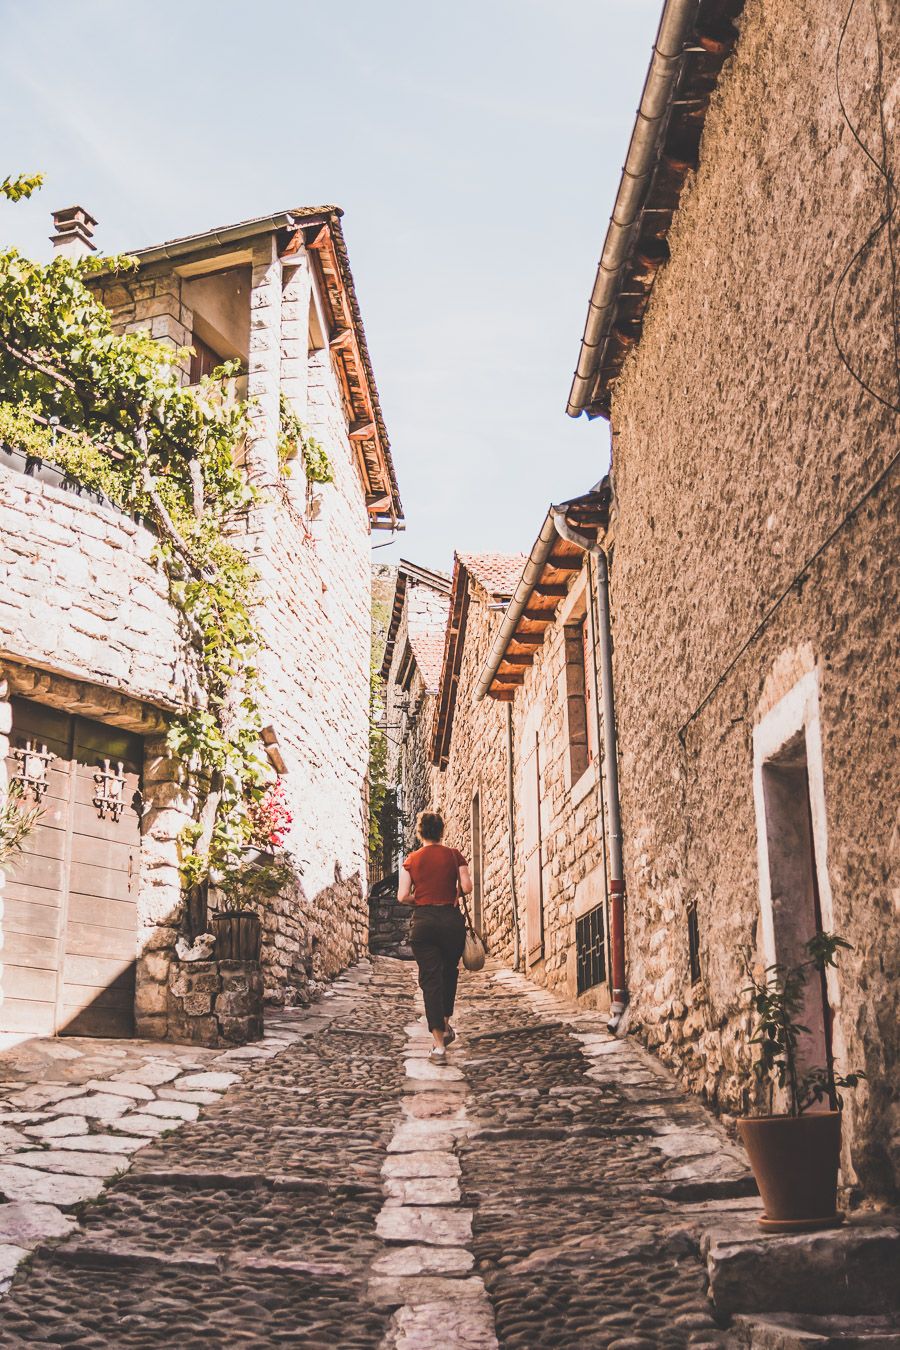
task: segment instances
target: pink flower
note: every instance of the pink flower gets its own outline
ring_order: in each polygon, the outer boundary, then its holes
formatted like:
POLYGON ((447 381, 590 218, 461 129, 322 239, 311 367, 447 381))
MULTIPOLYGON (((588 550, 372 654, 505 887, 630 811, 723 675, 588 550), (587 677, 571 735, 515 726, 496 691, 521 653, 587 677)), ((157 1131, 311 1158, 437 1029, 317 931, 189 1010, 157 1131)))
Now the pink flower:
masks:
POLYGON ((274 848, 282 847, 293 820, 293 816, 287 804, 284 779, 279 778, 268 789, 260 801, 251 804, 248 812, 253 831, 255 842, 274 848))

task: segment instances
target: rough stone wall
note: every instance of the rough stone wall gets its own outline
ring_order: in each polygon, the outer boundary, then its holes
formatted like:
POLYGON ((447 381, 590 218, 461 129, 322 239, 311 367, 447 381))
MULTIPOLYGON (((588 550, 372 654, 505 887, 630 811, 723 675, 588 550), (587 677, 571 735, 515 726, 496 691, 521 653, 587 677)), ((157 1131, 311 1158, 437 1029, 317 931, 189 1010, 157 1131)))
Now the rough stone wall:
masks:
MULTIPOLYGON (((335 481, 315 487, 313 519, 305 520, 307 486, 299 462, 282 488, 273 474, 277 461, 272 420, 258 425, 249 465, 263 497, 250 516, 247 545, 260 577, 258 619, 265 646, 259 669, 267 713, 274 725, 287 766, 287 796, 295 819, 286 843, 301 867, 300 888, 272 902, 264 928, 263 956, 267 996, 281 1001, 305 995, 305 982, 297 978, 297 952, 314 951, 314 978, 336 973, 367 949, 367 908, 365 904, 367 861, 365 788, 368 754, 370 604, 369 537, 363 490, 347 432, 346 420, 328 350, 310 354, 305 397, 297 408, 313 435, 327 448, 335 481), (287 990, 282 982, 292 972, 287 990)), ((261 324, 268 294, 272 327, 300 323, 289 301, 276 292, 263 261, 253 268, 264 277, 258 304, 254 301, 254 324, 261 324)), ((252 352, 267 330, 256 326, 251 335, 251 388, 263 389, 264 376, 253 373, 252 352)), ((292 339, 306 348, 306 329, 275 347, 286 362, 292 339)))
MULTIPOLYGON (((189 306, 183 302, 183 279, 171 270, 150 269, 133 275, 127 274, 96 278, 89 283, 97 296, 110 311, 115 332, 148 331, 153 338, 177 350, 182 350, 190 346, 193 332, 193 315, 189 306)), ((188 381, 190 365, 188 357, 180 364, 184 381, 188 381)))
POLYGON ((12 659, 106 685, 136 698, 175 707, 198 692, 177 612, 169 605, 166 577, 150 559, 156 536, 117 510, 0 465, 0 564, 5 578, 0 599, 0 647, 12 659))
POLYGON ((513 964, 514 938, 510 877, 507 796, 506 707, 490 698, 474 704, 471 695, 503 616, 489 607, 493 599, 476 581, 469 579, 470 596, 449 762, 437 779, 438 806, 446 822, 445 843, 460 849, 471 862, 471 808, 473 793, 480 792, 482 828, 483 888, 484 901, 482 919, 491 957, 513 964))
MULTIPOLYGON (((259 572, 257 617, 265 646, 259 664, 266 721, 273 725, 286 766, 286 796, 294 818, 287 844, 301 869, 297 885, 270 903, 263 917, 263 965, 267 997, 278 1002, 303 1001, 311 982, 333 975, 365 950, 367 935, 365 781, 368 752, 369 632, 370 601, 368 518, 339 390, 328 351, 308 351, 310 276, 306 260, 283 272, 273 237, 254 245, 248 301, 249 355, 248 391, 255 401, 245 463, 260 496, 239 538, 259 572), (335 482, 317 486, 310 496, 300 462, 286 483, 278 472, 279 395, 283 392, 330 455, 335 482)), ((149 561, 153 535, 119 513, 0 468, 0 557, 11 579, 0 597, 0 648, 23 676, 41 666, 83 681, 94 716, 114 722, 108 699, 127 703, 129 720, 141 722, 142 701, 170 709, 196 696, 175 614, 167 605, 165 580, 149 561)), ((163 716, 156 716, 145 748, 144 789, 147 804, 141 863, 136 1011, 139 1034, 161 1037, 177 1033, 169 980, 183 909, 178 872, 178 836, 194 805, 165 749, 163 716)), ((190 343, 193 321, 178 276, 157 266, 133 276, 97 283, 118 331, 147 330, 177 347, 190 343)), ((49 701, 39 679, 36 693, 25 695, 49 701)))
POLYGON ((387 782, 399 788, 402 815, 401 840, 403 850, 415 847, 414 834, 415 821, 419 812, 434 804, 440 791, 440 775, 430 761, 429 752, 435 712, 435 691, 427 686, 421 670, 416 664, 408 690, 404 690, 399 683, 399 673, 407 650, 410 632, 433 631, 446 623, 447 597, 408 580, 403 610, 395 638, 391 666, 386 683, 385 705, 388 734, 387 782))
MULTIPOLYGON (((526 957, 525 823, 523 814, 525 758, 537 735, 540 761, 540 797, 543 906, 543 956, 526 969, 529 977, 574 999, 577 995, 575 919, 606 900, 600 762, 596 748, 600 740, 595 724, 590 730, 591 760, 584 771, 573 775, 566 689, 566 619, 583 617, 588 599, 586 568, 561 606, 558 620, 546 631, 545 640, 514 699, 514 770, 516 813, 516 886, 523 961, 526 957)), ((603 982, 580 995, 584 1006, 608 1007, 608 986, 603 982)), ((533 759, 526 770, 532 772, 533 759)))
MULTIPOLYGON (((263 961, 267 998, 279 1002, 303 1001, 309 982, 337 972, 365 949, 367 923, 364 788, 368 750, 369 540, 363 490, 347 433, 345 413, 327 349, 309 352, 308 329, 311 278, 306 260, 284 272, 272 236, 253 245, 249 298, 248 395, 255 400, 246 459, 248 475, 261 495, 250 512, 243 541, 259 575, 257 618, 265 646, 259 665, 265 716, 273 724, 286 765, 286 795, 295 820, 286 843, 301 868, 297 886, 270 902, 263 918, 263 961), (279 397, 282 392, 330 456, 335 482, 315 486, 310 513, 303 464, 294 460, 290 479, 282 481, 278 468, 279 397)), ((182 303, 179 278, 153 267, 147 277, 117 282, 115 324, 126 330, 149 327, 152 334, 177 344, 191 342, 192 312, 182 303)))
MULTIPOLYGON (((764 713, 810 668, 818 673, 828 839, 826 860, 837 930, 855 945, 840 961, 836 1033, 846 1067, 867 1069, 870 1081, 845 1101, 845 1179, 887 1192, 900 1180, 900 1027, 896 973, 900 966, 897 866, 896 592, 897 490, 891 475, 850 515, 896 451, 896 418, 862 390, 839 361, 828 326, 836 280, 883 210, 878 177, 853 141, 838 107, 833 70, 841 16, 824 0, 749 0, 742 19, 740 40, 709 110, 698 172, 686 186, 670 238, 671 258, 656 282, 640 345, 627 364, 613 401, 616 520, 612 594, 628 904, 629 985, 644 1036, 692 1087, 728 1113, 744 1110, 751 1094, 741 951, 760 950, 752 733, 764 713), (689 983, 686 905, 696 902, 701 938, 701 982, 689 983)), ((853 361, 870 382, 890 394, 890 284, 884 238, 869 252, 836 316, 853 361)), ((870 10, 858 8, 845 46, 842 87, 867 140, 878 145, 870 10)), ((880 0, 889 133, 895 145, 900 32, 887 0, 880 0)))

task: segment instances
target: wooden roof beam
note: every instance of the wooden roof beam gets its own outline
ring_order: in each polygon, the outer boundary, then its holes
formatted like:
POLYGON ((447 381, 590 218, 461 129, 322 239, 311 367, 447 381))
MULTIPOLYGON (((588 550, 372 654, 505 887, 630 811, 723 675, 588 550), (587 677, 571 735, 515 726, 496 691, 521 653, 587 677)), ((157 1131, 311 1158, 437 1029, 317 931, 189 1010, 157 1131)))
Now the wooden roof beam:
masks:
POLYGON ((581 570, 583 563, 583 555, 551 555, 547 559, 546 566, 552 569, 575 572, 581 570))
POLYGON ((563 584, 555 584, 540 582, 534 588, 534 593, 544 597, 560 599, 564 598, 568 593, 568 586, 563 584))
POLYGON ((521 684, 524 682, 526 673, 524 670, 514 670, 510 671, 504 670, 498 670, 496 678, 497 682, 501 681, 506 684, 521 684))
POLYGON ((351 440, 362 440, 372 438, 376 433, 376 426, 373 420, 359 419, 351 423, 348 433, 351 440))

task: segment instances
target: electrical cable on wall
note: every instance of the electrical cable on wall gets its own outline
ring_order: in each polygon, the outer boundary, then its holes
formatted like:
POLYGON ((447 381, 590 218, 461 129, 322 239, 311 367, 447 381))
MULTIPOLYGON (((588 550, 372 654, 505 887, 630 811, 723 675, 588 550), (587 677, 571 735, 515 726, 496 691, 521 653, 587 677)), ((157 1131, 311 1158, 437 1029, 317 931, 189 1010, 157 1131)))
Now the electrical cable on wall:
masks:
POLYGON ((851 120, 841 89, 841 62, 843 47, 851 20, 859 0, 851 0, 841 28, 835 58, 835 79, 838 102, 845 122, 854 140, 884 182, 884 212, 868 236, 843 269, 835 288, 830 315, 832 337, 840 360, 852 377, 868 394, 894 413, 900 414, 900 296, 898 286, 897 242, 895 238, 894 219, 896 208, 896 189, 889 157, 885 109, 884 78, 884 55, 876 0, 869 0, 875 34, 880 157, 875 155, 866 144, 859 129, 851 120), (837 318, 837 309, 845 284, 856 266, 864 260, 882 232, 886 231, 891 283, 891 318, 897 402, 885 396, 872 387, 853 366, 839 336, 837 318))

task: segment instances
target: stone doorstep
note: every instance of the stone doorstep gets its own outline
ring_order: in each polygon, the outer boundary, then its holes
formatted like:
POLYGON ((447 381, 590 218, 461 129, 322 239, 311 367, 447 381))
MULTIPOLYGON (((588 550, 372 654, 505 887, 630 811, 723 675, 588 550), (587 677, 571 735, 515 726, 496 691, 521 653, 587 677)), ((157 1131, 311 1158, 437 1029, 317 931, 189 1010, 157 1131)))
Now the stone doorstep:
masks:
POLYGON ((781 1314, 766 1315, 736 1315, 732 1321, 730 1331, 735 1344, 750 1350, 809 1350, 846 1346, 850 1350, 900 1350, 900 1321, 897 1317, 781 1314))
POLYGON ((873 1215, 855 1218, 843 1227, 800 1234, 767 1234, 751 1223, 738 1223, 704 1232, 700 1249, 707 1262, 711 1296, 720 1314, 779 1313, 867 1315, 900 1312, 900 1227, 873 1215))

